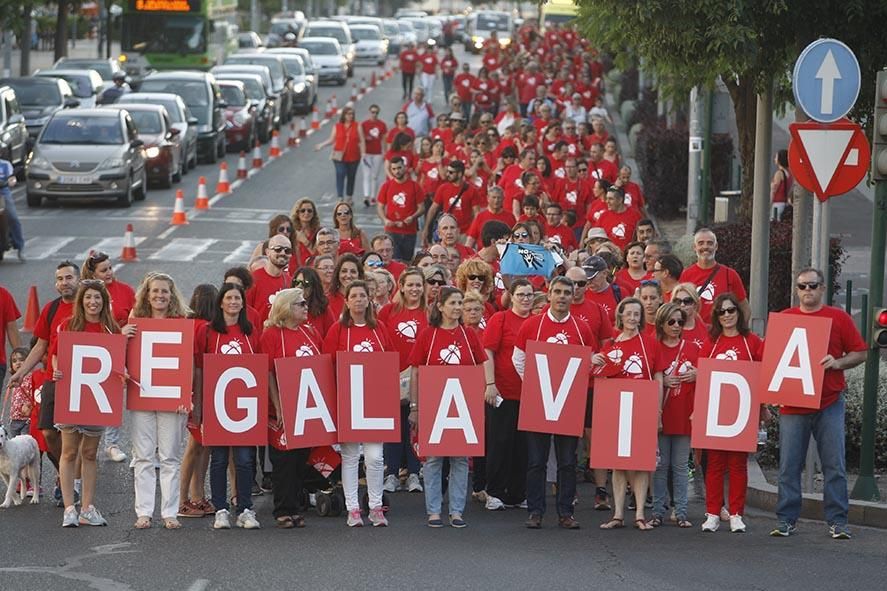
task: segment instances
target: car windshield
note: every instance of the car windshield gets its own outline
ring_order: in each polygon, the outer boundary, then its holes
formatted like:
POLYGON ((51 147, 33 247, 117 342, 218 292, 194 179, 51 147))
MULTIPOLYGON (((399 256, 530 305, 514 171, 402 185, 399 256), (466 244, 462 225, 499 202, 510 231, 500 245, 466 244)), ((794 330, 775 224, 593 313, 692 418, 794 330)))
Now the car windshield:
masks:
POLYGON ((411 21, 411 22, 413 26, 416 30, 428 31, 428 26, 426 22, 422 21, 411 21))
POLYGON ((300 45, 314 55, 336 55, 337 51, 334 44, 330 43, 312 42, 304 42, 300 45))
POLYGON ((208 125, 209 107, 211 101, 206 83, 199 81, 194 81, 167 79, 154 79, 148 78, 141 83, 140 92, 165 92, 178 94, 195 115, 201 125, 208 125))
POLYGON ((352 29, 352 37, 356 40, 381 40, 381 35, 377 29, 352 29))
POLYGON ((92 69, 98 72, 103 80, 111 80, 113 72, 110 63, 104 60, 66 60, 60 64, 60 67, 67 69, 83 68, 84 69, 92 69))
POLYGON ((39 141, 45 144, 75 144, 100 145, 123 144, 124 138, 118 116, 108 117, 66 116, 64 117, 55 117, 45 126, 39 141))
POLYGON ((509 31, 509 27, 508 16, 504 14, 477 14, 477 20, 476 29, 486 31, 500 31, 505 32, 509 31))
POLYGON ((243 92, 235 86, 223 85, 220 88, 223 100, 230 106, 243 107, 246 103, 246 98, 243 92))
POLYGON ((286 67, 288 74, 295 77, 304 75, 301 58, 294 56, 281 55, 286 67))
POLYGON ((159 113, 150 111, 142 111, 134 110, 129 112, 134 123, 139 133, 146 134, 158 134, 162 132, 162 122, 159 113))
POLYGON ((414 32, 414 28, 411 23, 403 21, 399 21, 398 24, 399 30, 404 33, 414 32))
POLYGON ((268 67, 271 73, 272 79, 279 82, 283 80, 284 74, 284 70, 281 62, 274 57, 244 57, 235 55, 228 58, 225 63, 230 64, 262 65, 268 67))
POLYGON ((63 79, 71 86, 74 96, 81 98, 89 98, 93 96, 93 89, 88 76, 64 75, 58 75, 46 74, 39 77, 50 78, 54 77, 63 79))
POLYGON ((55 81, 48 82, 44 79, 27 79, 16 81, 5 81, 5 83, 12 87, 20 104, 24 107, 39 108, 62 105, 62 101, 61 94, 55 81))
POLYGON ((278 22, 272 24, 268 33, 282 36, 289 32, 295 33, 297 34, 300 29, 299 25, 295 23, 289 22, 278 22))
POLYGON ((118 104, 123 104, 127 103, 134 104, 155 104, 163 106, 166 108, 172 123, 180 123, 184 122, 182 115, 177 102, 173 100, 158 99, 145 97, 138 94, 125 94, 118 100, 118 104))
POLYGON ((335 27, 315 27, 309 26, 308 33, 310 36, 329 37, 336 38, 339 42, 344 44, 349 43, 348 35, 343 29, 335 27))
POLYGON ((399 35, 400 31, 399 27, 393 23, 383 22, 383 28, 386 35, 399 35))

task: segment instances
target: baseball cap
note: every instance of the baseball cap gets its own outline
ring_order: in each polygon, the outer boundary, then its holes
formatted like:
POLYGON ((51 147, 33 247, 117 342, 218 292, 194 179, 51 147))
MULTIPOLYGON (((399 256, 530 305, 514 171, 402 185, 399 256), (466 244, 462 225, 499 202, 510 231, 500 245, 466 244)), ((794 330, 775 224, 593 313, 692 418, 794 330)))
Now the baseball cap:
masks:
POLYGON ((582 266, 587 275, 588 279, 592 279, 599 273, 608 269, 607 264, 602 257, 594 255, 587 258, 584 262, 582 266))
POLYGON ((591 227, 586 236, 586 241, 590 241, 595 239, 610 240, 606 233, 604 229, 599 227, 591 227))

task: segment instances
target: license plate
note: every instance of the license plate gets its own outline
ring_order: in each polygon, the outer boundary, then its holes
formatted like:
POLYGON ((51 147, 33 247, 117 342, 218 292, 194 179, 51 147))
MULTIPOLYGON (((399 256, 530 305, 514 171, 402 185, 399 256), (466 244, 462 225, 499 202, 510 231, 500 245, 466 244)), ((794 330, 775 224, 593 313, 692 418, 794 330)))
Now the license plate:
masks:
POLYGON ((90 184, 93 182, 93 178, 90 176, 85 176, 63 175, 59 177, 59 183, 66 184, 72 184, 81 185, 90 184))

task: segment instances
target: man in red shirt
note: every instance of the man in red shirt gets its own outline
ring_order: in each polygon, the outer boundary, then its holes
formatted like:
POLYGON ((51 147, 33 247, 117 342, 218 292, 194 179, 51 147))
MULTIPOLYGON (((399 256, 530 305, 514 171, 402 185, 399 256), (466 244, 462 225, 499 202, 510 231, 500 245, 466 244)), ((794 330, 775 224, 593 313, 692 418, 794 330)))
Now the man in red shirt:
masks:
POLYGON ((585 295, 586 299, 600 306, 605 313, 611 324, 615 325, 615 315, 616 307, 621 300, 631 294, 622 294, 620 289, 616 284, 611 284, 609 279, 610 271, 606 262, 602 257, 595 255, 588 258, 582 264, 588 278, 588 289, 585 295))
POLYGON ((454 77, 456 76, 456 71, 458 67, 458 61, 454 56, 452 50, 448 48, 445 51, 445 55, 440 61, 440 66, 446 102, 449 103, 450 94, 453 92, 454 77))
POLYGON ((611 184, 616 181, 618 174, 618 169, 614 163, 603 158, 603 144, 599 143, 593 143, 589 150, 588 168, 589 178, 602 179, 611 184))
POLYGON ((636 224, 641 216, 635 209, 626 207, 624 201, 624 193, 617 187, 613 186, 608 189, 606 194, 607 210, 602 213, 595 226, 603 228, 610 240, 623 251, 634 238, 636 224))
POLYGON ((433 47, 428 47, 420 57, 421 67, 421 72, 420 82, 422 87, 429 102, 433 102, 433 89, 436 78, 437 69, 439 62, 433 47))
POLYGON ((543 85, 545 80, 543 75, 539 71, 538 63, 534 62, 530 62, 525 71, 519 75, 517 79, 518 95, 518 100, 520 107, 520 112, 522 117, 527 117, 528 113, 528 104, 535 99, 537 95, 536 90, 537 86, 543 85))
POLYGON ((515 226, 516 221, 512 213, 503 209, 504 199, 504 195, 501 187, 493 186, 487 190, 487 208, 476 215, 467 232, 466 246, 473 247, 481 243, 481 232, 485 224, 490 221, 494 220, 502 222, 511 227, 515 226))
POLYGON ((380 108, 376 103, 369 107, 370 118, 360 123, 364 138, 365 148, 362 160, 362 172, 365 207, 370 205, 370 199, 374 199, 377 186, 384 162, 383 139, 387 132, 387 125, 379 118, 380 108))
POLYGON ((567 254, 577 247, 573 230, 563 222, 563 214, 562 207, 556 202, 552 202, 545 206, 545 219, 544 232, 550 241, 560 245, 567 254))
POLYGON ((619 184, 625 193, 625 202, 626 206, 636 208, 639 213, 643 214, 645 209, 645 200, 641 187, 631 180, 632 169, 627 165, 620 167, 617 184, 619 184))
POLYGON ((16 322, 21 316, 19 311, 11 294, 4 288, 0 285, 0 384, 2 384, 6 373, 6 352, 5 343, 7 339, 12 350, 21 346, 21 341, 20 336, 16 322))
POLYGON ((371 249, 380 255, 383 263, 383 268, 390 272, 396 281, 398 280, 400 275, 407 266, 403 263, 398 261, 393 258, 394 252, 394 244, 390 236, 386 234, 378 234, 371 239, 371 249))
POLYGON ((451 214, 457 221, 461 232, 465 233, 468 229, 474 216, 478 213, 480 208, 477 202, 476 191, 464 178, 465 165, 462 161, 454 160, 449 163, 446 170, 446 181, 439 186, 435 194, 433 202, 429 209, 424 228, 423 244, 429 244, 433 224, 438 211, 451 214))
POLYGON ((573 210, 576 215, 576 221, 573 227, 575 233, 581 233, 587 213, 588 202, 592 199, 591 188, 586 180, 579 176, 576 158, 567 158, 564 163, 565 176, 556 183, 553 198, 561 205, 564 210, 573 210))
POLYGON ((824 274, 819 269, 805 268, 796 275, 796 286, 800 306, 784 311, 788 314, 827 318, 832 320, 827 355, 819 362, 825 369, 819 410, 782 406, 779 415, 779 465, 777 515, 778 523, 770 535, 784 537, 794 533, 802 504, 801 477, 811 433, 816 441, 822 467, 824 486, 823 494, 825 515, 831 537, 835 539, 850 539, 851 534, 847 524, 849 506, 845 462, 845 401, 846 383, 843 371, 857 366, 865 361, 867 346, 850 316, 841 309, 823 304, 826 287, 824 274))
POLYGON ((415 250, 416 236, 418 229, 417 221, 424 212, 424 196, 420 185, 409 176, 403 159, 395 156, 389 163, 389 169, 393 177, 386 181, 380 189, 377 199, 377 212, 384 225, 385 231, 391 237, 394 247, 394 258, 409 261, 415 250))
POLYGON ((470 73, 470 64, 466 62, 462 64, 462 71, 456 75, 453 81, 456 95, 458 96, 461 102, 461 111, 463 116, 467 121, 470 117, 471 107, 473 100, 473 90, 475 86, 476 77, 470 73))
MULTIPOLYGON (((504 208, 508 211, 515 212, 514 199, 520 199, 524 192, 524 188, 521 178, 524 172, 534 170, 536 166, 536 153, 534 149, 530 148, 526 148, 520 153, 518 162, 505 168, 499 181, 498 185, 503 188, 505 201, 504 208)), ((517 209, 519 212, 519 203, 517 209)))
POLYGON ((246 293, 246 303, 257 311, 262 324, 267 320, 274 298, 279 290, 290 288, 292 277, 286 270, 292 251, 290 240, 282 234, 277 234, 268 240, 268 245, 264 253, 267 258, 263 266, 253 271, 254 284, 246 293))
POLYGON ((711 323, 711 312, 714 300, 720 294, 730 292, 734 293, 739 301, 746 318, 752 317, 745 287, 737 272, 728 266, 717 263, 716 256, 718 245, 715 233, 707 228, 703 228, 694 233, 694 250, 697 256, 697 262, 685 268, 680 278, 680 282, 690 282, 696 286, 700 296, 700 314, 707 323, 711 323))
POLYGON ((405 48, 401 52, 399 58, 402 75, 402 83, 403 93, 402 100, 406 100, 412 95, 416 70, 419 56, 416 51, 413 43, 407 43, 405 48))

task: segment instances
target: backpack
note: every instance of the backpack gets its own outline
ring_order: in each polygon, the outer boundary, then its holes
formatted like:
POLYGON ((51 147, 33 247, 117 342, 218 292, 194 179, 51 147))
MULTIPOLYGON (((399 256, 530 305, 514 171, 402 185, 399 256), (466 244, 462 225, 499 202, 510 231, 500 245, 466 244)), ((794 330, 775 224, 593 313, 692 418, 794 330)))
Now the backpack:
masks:
MULTIPOLYGON (((53 320, 62 301, 62 297, 58 297, 51 302, 47 312, 47 324, 51 327, 53 320)), ((39 338, 35 335, 32 335, 29 347, 31 350, 36 344, 39 338)))

